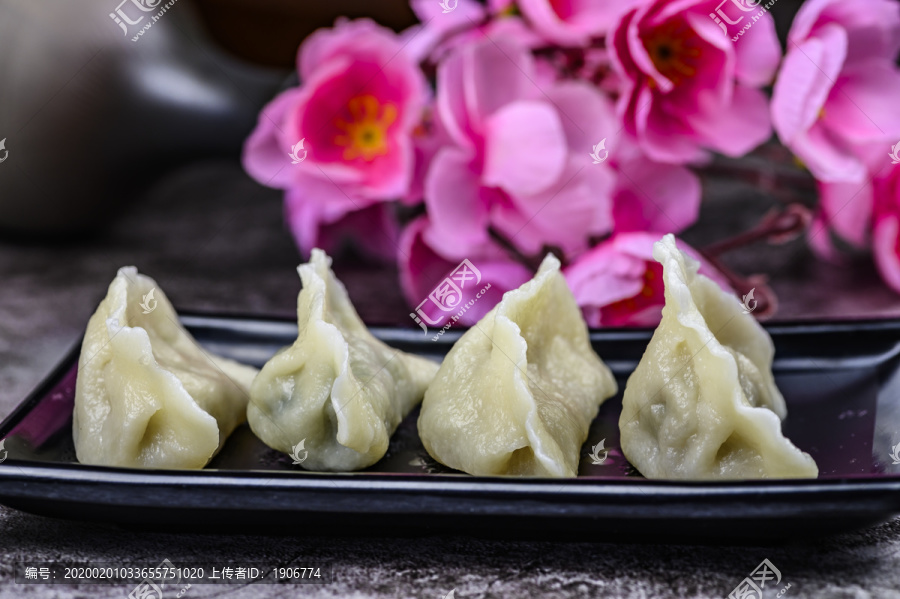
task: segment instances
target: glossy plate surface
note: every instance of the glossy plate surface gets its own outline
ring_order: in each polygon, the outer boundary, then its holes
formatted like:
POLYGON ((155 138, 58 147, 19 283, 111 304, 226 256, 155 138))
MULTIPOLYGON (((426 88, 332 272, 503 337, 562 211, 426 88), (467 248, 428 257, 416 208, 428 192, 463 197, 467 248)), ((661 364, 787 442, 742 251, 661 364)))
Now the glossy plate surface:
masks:
MULTIPOLYGON (((76 462, 70 426, 78 357, 77 348, 0 427, 6 458, 0 465, 0 503, 36 514, 159 529, 239 529, 259 532, 400 533, 427 530, 510 536, 560 536, 590 539, 624 533, 648 537, 749 538, 771 539, 834 533, 877 523, 900 511, 900 459, 892 459, 892 447, 900 442, 900 321, 864 323, 796 324, 768 326, 776 347, 775 376, 789 407, 783 431, 796 445, 813 456, 821 470, 818 480, 699 483, 648 481, 635 472, 618 450, 618 420, 625 381, 639 360, 652 332, 641 330, 608 330, 592 332, 593 346, 617 376, 621 393, 603 405, 583 448, 579 476, 573 479, 476 478, 445 468, 427 456, 416 434, 417 410, 400 425, 383 460, 363 472, 343 474, 308 472, 256 439, 246 424, 237 430, 207 468, 201 471, 153 471, 85 466, 76 462), (608 455, 602 464, 594 465, 590 449, 603 439, 608 455)), ((295 323, 257 318, 188 316, 182 320, 202 345, 221 355, 259 366, 296 336, 295 323)), ((451 330, 435 343, 418 330, 374 329, 377 336, 396 348, 440 360, 460 334, 451 330)))

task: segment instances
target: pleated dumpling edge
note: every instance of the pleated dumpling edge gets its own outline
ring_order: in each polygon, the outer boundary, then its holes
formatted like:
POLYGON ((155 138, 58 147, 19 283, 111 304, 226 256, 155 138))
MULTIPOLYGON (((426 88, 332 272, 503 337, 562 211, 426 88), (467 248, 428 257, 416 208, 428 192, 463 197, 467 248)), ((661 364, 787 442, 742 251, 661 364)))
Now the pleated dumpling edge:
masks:
POLYGON ((228 436, 245 418, 250 383, 257 372, 254 368, 203 351, 180 323, 174 309, 154 280, 138 273, 135 267, 122 267, 110 284, 108 292, 89 321, 82 345, 73 414, 73 436, 78 459, 81 463, 112 466, 162 468, 202 468, 221 447, 228 436))
POLYGON ((767 332, 733 295, 722 290, 714 281, 698 273, 699 264, 678 249, 673 235, 667 235, 654 246, 654 257, 663 265, 666 303, 661 320, 638 366, 627 381, 619 423, 621 448, 629 462, 648 478, 690 479, 790 478, 815 477, 819 471, 811 457, 794 446, 781 432, 781 420, 786 414, 785 403, 772 374, 774 346, 767 332))
POLYGON ((476 475, 576 476, 581 447, 602 401, 615 394, 616 384, 611 372, 591 348, 587 328, 554 256, 547 256, 533 279, 504 295, 501 301, 455 343, 426 393, 418 423, 420 437, 430 455, 443 464, 476 475))
POLYGON ((330 270, 331 260, 322 250, 313 249, 309 263, 297 267, 304 286, 298 296, 298 337, 293 344, 283 349, 267 362, 252 385, 247 417, 254 433, 270 447, 291 455, 300 443, 303 448, 303 467, 314 470, 347 471, 362 469, 375 463, 386 453, 391 435, 404 417, 417 405, 438 367, 436 363, 389 347, 371 334, 356 312, 343 285, 330 270))
POLYGON ((683 325, 692 329, 705 339, 718 339, 719 343, 708 345, 710 350, 725 358, 732 355, 734 351, 748 358, 758 370, 764 392, 760 400, 782 419, 786 417, 787 412, 784 400, 776 385, 771 370, 774 354, 774 345, 769 335, 756 319, 746 313, 742 304, 734 294, 724 292, 717 283, 699 272, 700 263, 683 252, 678 248, 673 235, 669 234, 654 244, 653 256, 663 267, 665 302, 663 314, 674 318, 683 325))

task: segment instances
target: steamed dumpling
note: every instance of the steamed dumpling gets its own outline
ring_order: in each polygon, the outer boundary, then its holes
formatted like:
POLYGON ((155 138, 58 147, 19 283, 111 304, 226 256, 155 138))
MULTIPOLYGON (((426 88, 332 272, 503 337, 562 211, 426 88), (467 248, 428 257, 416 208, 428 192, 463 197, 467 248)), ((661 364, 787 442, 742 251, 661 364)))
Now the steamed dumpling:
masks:
POLYGON ((475 475, 508 475, 567 477, 576 476, 582 446, 601 403, 618 390, 610 370, 592 350, 585 322, 553 255, 547 255, 534 279, 503 296, 501 302, 460 338, 447 355, 424 400, 418 423, 420 437, 429 455, 445 465, 475 475))
POLYGON ((227 437, 245 418, 249 387, 256 369, 204 352, 179 322, 177 314, 154 280, 139 274, 133 266, 119 270, 106 295, 89 321, 82 346, 76 385, 73 432, 77 457, 80 463, 111 466, 186 469, 203 467, 221 447, 227 437))
POLYGON ((390 437, 404 417, 418 404, 438 368, 437 363, 393 349, 377 339, 369 332, 352 305, 344 287, 330 269, 331 260, 322 250, 314 249, 309 263, 297 267, 303 286, 298 298, 298 337, 292 346, 283 349, 266 364, 252 385, 248 419, 253 432, 270 447, 286 453, 302 441, 306 458, 302 467, 315 470, 347 471, 365 468, 380 460, 387 451, 390 437))
POLYGON ((818 471, 815 461, 781 434, 781 419, 786 416, 786 406, 771 373, 774 350, 771 338, 752 316, 744 313, 740 302, 698 271, 698 263, 677 249, 673 235, 667 235, 654 245, 654 258, 664 266, 665 304, 660 322, 639 365, 627 382, 620 419, 621 447, 629 462, 648 478, 693 479, 816 478, 818 471))

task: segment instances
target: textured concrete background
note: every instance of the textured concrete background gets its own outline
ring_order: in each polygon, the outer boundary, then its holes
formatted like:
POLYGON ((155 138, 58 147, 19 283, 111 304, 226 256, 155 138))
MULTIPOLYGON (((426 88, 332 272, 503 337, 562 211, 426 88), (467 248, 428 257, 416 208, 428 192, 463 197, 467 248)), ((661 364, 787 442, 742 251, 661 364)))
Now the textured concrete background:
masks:
MULTIPOLYGON (((131 589, 118 586, 25 586, 12 583, 14 561, 72 560, 139 563, 234 560, 301 565, 305 559, 334 563, 335 582, 327 586, 282 588, 265 585, 193 586, 185 597, 443 597, 454 587, 458 597, 725 597, 764 557, 775 563, 791 586, 784 597, 900 598, 900 519, 854 534, 785 546, 703 546, 685 538, 682 544, 631 544, 626 538, 580 543, 488 540, 452 537, 390 539, 343 536, 320 538, 149 533, 42 518, 0 507, 0 599, 26 597, 125 597, 131 589)), ((299 256, 282 224, 279 192, 258 188, 233 163, 206 163, 172 174, 137 198, 97 236, 66 241, 0 239, 0 418, 5 417, 74 344, 119 265, 132 264, 158 280, 178 309, 292 315, 300 285, 294 270, 299 256)), ((785 247, 749 247, 731 258, 730 265, 746 273, 768 271, 781 300, 780 318, 897 316, 900 310, 897 297, 883 288, 867 261, 839 267, 813 261, 800 240, 785 247)), ((698 245, 730 234, 762 214, 772 201, 744 185, 716 182, 708 183, 702 223, 686 237, 698 245)), ((357 263, 343 263, 336 266, 365 320, 372 324, 397 323, 410 326, 393 271, 357 263)))
POLYGON ((131 589, 123 585, 95 585, 76 588, 53 585, 16 585, 10 582, 12 559, 75 559, 96 562, 128 562, 154 565, 166 557, 175 564, 201 559, 211 563, 235 560, 297 565, 323 560, 334 564, 335 582, 329 585, 280 587, 268 585, 193 586, 185 595, 186 599, 225 597, 231 599, 317 597, 411 597, 441 599, 455 587, 456 597, 501 598, 621 597, 626 598, 723 598, 766 557, 782 572, 784 584, 792 584, 784 598, 896 599, 900 597, 898 569, 900 550, 900 519, 866 531, 808 544, 773 547, 663 545, 633 545, 626 543, 587 543, 509 542, 453 537, 398 539, 324 538, 245 536, 204 536, 166 533, 136 534, 108 528, 39 518, 3 509, 0 513, 3 549, 0 571, 0 599, 36 598, 124 598, 131 589))

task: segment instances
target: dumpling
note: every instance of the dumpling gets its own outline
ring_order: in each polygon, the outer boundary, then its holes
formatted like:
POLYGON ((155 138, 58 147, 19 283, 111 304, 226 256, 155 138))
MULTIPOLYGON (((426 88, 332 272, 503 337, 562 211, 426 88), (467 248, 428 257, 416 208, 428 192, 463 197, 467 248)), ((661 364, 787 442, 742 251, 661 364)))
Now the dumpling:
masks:
POLYGON ((647 478, 692 479, 815 478, 819 472, 814 460, 781 435, 781 419, 786 416, 786 406, 771 374, 774 348, 770 337, 751 315, 745 313, 740 302, 698 271, 698 263, 677 249, 673 235, 667 235, 654 246, 653 257, 662 264, 666 298, 661 320, 637 368, 627 381, 619 423, 623 455, 647 478))
POLYGON ((80 353, 74 408, 73 433, 77 457, 81 463, 111 466, 184 469, 203 468, 221 447, 230 433, 245 420, 250 384, 257 370, 205 352, 181 325, 171 304, 153 279, 139 274, 134 267, 123 267, 110 285, 107 295, 89 321, 80 353))
POLYGON ((554 256, 547 255, 535 277, 520 288, 506 293, 498 304, 454 344, 425 395, 418 423, 420 437, 429 454, 444 465, 475 475, 509 475, 563 477, 576 477, 581 449, 601 403, 618 390, 612 373, 591 348, 585 322, 554 256))
POLYGON ((347 471, 362 469, 380 460, 387 451, 390 437, 404 417, 418 404, 438 368, 437 363, 390 348, 371 334, 354 309, 344 287, 330 269, 331 259, 321 250, 313 249, 310 262, 297 267, 303 286, 298 298, 298 337, 292 346, 283 349, 265 364, 252 386, 247 418, 253 432, 270 447, 289 454, 301 441, 304 449, 303 467, 314 470, 347 471))

